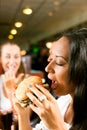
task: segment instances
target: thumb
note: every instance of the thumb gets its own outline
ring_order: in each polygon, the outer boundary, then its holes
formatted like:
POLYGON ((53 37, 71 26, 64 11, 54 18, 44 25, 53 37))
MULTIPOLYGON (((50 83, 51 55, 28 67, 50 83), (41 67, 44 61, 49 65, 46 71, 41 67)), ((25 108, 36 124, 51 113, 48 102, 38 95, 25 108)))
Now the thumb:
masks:
POLYGON ((20 73, 17 77, 16 80, 17 85, 23 78, 24 77, 24 73, 20 73))
POLYGON ((16 97, 15 93, 14 92, 12 95, 12 102, 13 110, 17 112, 18 114, 19 112, 21 108, 21 107, 16 97))

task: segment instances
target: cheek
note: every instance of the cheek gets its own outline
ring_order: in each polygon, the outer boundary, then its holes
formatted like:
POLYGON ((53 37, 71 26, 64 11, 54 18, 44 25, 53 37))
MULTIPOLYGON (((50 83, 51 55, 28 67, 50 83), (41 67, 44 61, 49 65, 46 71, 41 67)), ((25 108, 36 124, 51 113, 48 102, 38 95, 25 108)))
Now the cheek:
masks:
POLYGON ((7 64, 3 63, 2 65, 2 69, 4 72, 8 71, 8 69, 7 64))
POLYGON ((16 62, 17 67, 19 68, 21 63, 21 59, 18 59, 16 62))
POLYGON ((7 65, 8 61, 3 59, 1 59, 2 68, 3 67, 5 67, 7 65))
POLYGON ((19 69, 21 64, 21 60, 18 60, 14 63, 16 63, 15 66, 15 72, 16 74, 19 69))
POLYGON ((62 86, 66 86, 66 85, 68 82, 68 69, 63 69, 65 70, 61 69, 56 73, 56 78, 59 84, 64 85, 62 86))
POLYGON ((69 93, 71 91, 69 89, 71 88, 69 87, 70 85, 68 81, 68 70, 66 69, 63 70, 59 69, 61 70, 57 71, 56 75, 56 79, 58 83, 58 84, 55 90, 55 94, 60 95, 58 96, 64 95, 69 93))

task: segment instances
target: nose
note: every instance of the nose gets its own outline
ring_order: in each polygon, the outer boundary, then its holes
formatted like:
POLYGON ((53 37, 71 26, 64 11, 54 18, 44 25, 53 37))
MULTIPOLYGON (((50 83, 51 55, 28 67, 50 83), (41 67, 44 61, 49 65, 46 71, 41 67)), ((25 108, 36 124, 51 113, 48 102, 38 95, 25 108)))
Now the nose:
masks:
POLYGON ((54 66, 52 62, 51 62, 45 67, 45 71, 48 72, 54 72, 54 66))
POLYGON ((9 60, 9 63, 12 64, 13 64, 15 60, 12 56, 9 60))

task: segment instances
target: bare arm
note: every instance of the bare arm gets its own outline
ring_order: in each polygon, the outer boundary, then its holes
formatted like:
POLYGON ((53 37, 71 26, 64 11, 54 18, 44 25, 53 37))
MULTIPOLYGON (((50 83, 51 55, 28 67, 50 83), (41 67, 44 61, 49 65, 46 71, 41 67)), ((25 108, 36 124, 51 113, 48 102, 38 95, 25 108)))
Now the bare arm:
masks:
POLYGON ((19 115, 18 118, 19 126, 19 130, 32 130, 32 128, 31 128, 28 114, 26 115, 22 116, 24 115, 19 115))
POLYGON ((32 130, 32 128, 30 122, 31 110, 29 106, 24 108, 25 107, 21 107, 21 106, 18 102, 15 97, 15 95, 13 95, 12 98, 14 109, 16 110, 18 117, 18 125, 19 123, 18 127, 19 125, 19 130, 32 130))

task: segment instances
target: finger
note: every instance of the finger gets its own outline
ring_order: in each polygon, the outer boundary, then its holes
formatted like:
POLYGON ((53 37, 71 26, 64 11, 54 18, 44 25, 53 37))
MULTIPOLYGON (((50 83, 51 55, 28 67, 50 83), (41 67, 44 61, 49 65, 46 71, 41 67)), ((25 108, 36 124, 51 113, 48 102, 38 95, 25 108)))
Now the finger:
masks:
POLYGON ((17 109, 20 108, 21 108, 21 106, 16 97, 14 91, 12 94, 12 99, 13 107, 17 109))
POLYGON ((18 75, 16 79, 16 83, 19 83, 24 76, 24 73, 22 73, 18 75))
POLYGON ((32 95, 38 98, 34 99, 34 97, 32 97, 32 100, 30 96, 31 92, 29 95, 29 99, 39 108, 37 109, 42 109, 47 107, 47 105, 49 102, 46 96, 44 95, 46 94, 44 94, 36 88, 34 87, 30 87, 30 90, 35 94, 33 95, 32 93, 31 97, 32 95))
POLYGON ((37 107, 42 107, 42 105, 38 98, 31 93, 32 92, 28 92, 26 93, 29 98, 33 104, 37 107))
POLYGON ((38 106, 37 108, 34 104, 30 104, 29 107, 38 115, 39 115, 39 111, 38 106))
POLYGON ((36 84, 36 87, 46 96, 49 101, 52 101, 53 100, 54 102, 54 98, 47 89, 40 85, 36 84))
POLYGON ((33 92, 37 97, 38 98, 42 96, 44 94, 36 88, 32 86, 27 87, 29 88, 29 90, 33 92))
POLYGON ((7 71, 5 74, 5 78, 6 82, 7 80, 11 80, 15 78, 15 75, 13 71, 7 71))
POLYGON ((15 75, 14 71, 10 71, 8 72, 9 76, 8 78, 15 79, 15 75))
POLYGON ((53 102, 54 102, 55 99, 50 93, 47 89, 40 85, 37 85, 36 83, 36 87, 38 88, 33 87, 29 87, 29 88, 38 98, 39 99, 41 99, 40 101, 42 102, 42 100, 43 100, 43 101, 43 105, 46 105, 47 100, 53 102), (46 97, 44 101, 43 99, 42 99, 40 98, 44 96, 43 95, 46 97))
POLYGON ((32 87, 30 88, 32 92, 36 95, 40 102, 43 103, 44 106, 47 102, 47 98, 46 94, 45 94, 36 88, 34 87, 32 87))

